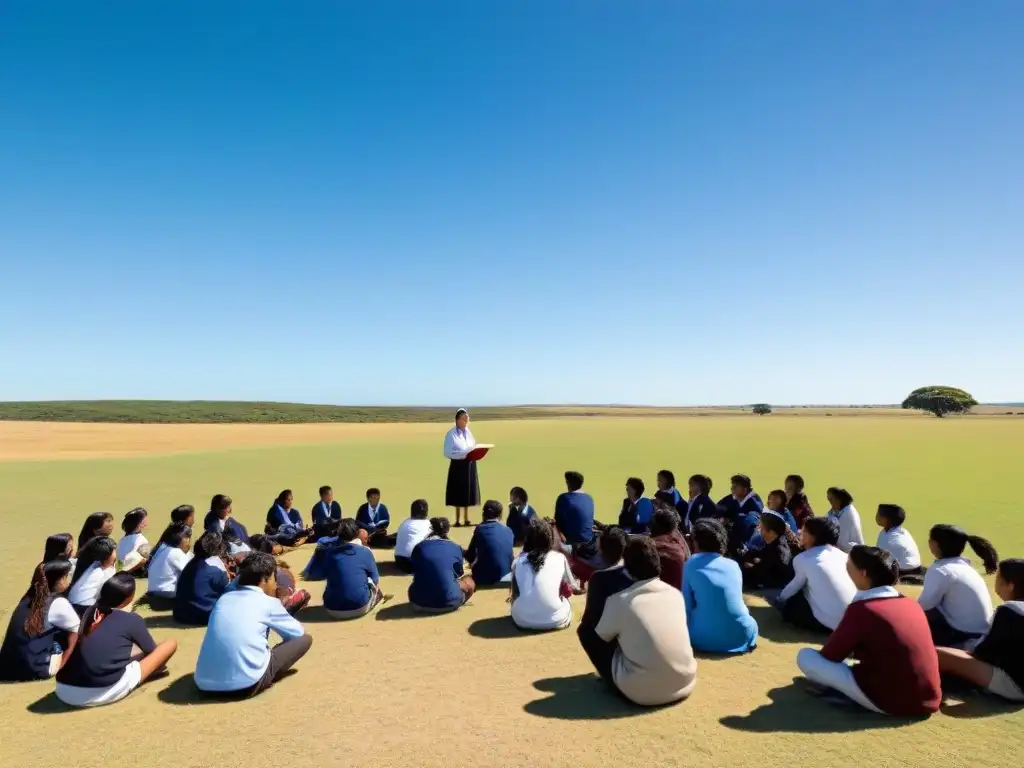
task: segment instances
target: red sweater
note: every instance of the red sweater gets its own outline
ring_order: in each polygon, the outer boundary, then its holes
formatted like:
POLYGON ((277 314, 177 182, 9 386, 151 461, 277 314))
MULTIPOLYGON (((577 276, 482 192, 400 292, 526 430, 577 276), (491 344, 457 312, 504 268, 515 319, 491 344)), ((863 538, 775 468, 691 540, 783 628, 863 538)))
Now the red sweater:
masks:
POLYGON ((661 565, 661 571, 660 576, 661 580, 677 589, 681 589, 683 580, 683 567, 690 554, 685 538, 677 530, 670 533, 653 537, 653 541, 657 549, 661 565))
POLYGON ((838 626, 822 649, 821 654, 830 661, 839 662, 851 656, 860 662, 853 667, 854 678, 863 692, 879 709, 894 716, 909 717, 931 714, 938 710, 941 702, 941 693, 938 660, 925 614, 915 600, 901 596, 861 600, 851 603, 838 626))

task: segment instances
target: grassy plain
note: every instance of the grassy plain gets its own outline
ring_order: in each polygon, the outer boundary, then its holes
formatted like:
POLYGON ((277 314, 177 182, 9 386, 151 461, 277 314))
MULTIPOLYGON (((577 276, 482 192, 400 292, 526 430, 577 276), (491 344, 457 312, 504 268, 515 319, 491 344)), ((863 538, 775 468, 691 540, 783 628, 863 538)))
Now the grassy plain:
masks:
MULTIPOLYGON (((176 766, 345 764, 355 766, 604 766, 617 764, 710 766, 761 765, 1016 766, 1024 743, 1024 714, 972 695, 925 722, 909 723, 832 709, 805 695, 796 678, 795 651, 808 640, 790 631, 756 598, 748 599, 763 631, 761 647, 747 658, 701 660, 697 693, 681 706, 650 712, 631 709, 603 693, 571 631, 545 636, 520 635, 511 628, 502 592, 483 592, 455 616, 416 618, 406 610, 406 579, 385 570, 384 587, 397 598, 376 616, 351 623, 330 623, 313 607, 304 617, 315 644, 295 675, 253 701, 212 705, 195 699, 190 678, 202 631, 176 628, 165 614, 148 618, 155 637, 177 636, 181 645, 169 678, 144 687, 127 702, 100 711, 64 712, 52 695, 52 683, 0 687, 0 768, 152 762, 176 766)), ((636 474, 652 483, 657 469, 710 473, 723 494, 731 472, 747 472, 763 495, 794 471, 807 477, 812 501, 824 512, 824 488, 835 483, 851 489, 872 539, 871 511, 879 501, 896 501, 908 508, 910 528, 923 548, 932 522, 957 522, 993 540, 1003 556, 1024 555, 1019 505, 1009 481, 1024 464, 1024 420, 990 418, 938 419, 862 415, 856 418, 605 418, 475 422, 476 437, 499 446, 480 467, 484 496, 506 500, 509 486, 523 484, 538 510, 549 512, 566 468, 581 470, 606 519, 616 512, 626 477, 636 474)), ((268 426, 30 425, 0 422, 0 495, 7 536, 0 579, 0 613, 21 595, 48 532, 77 531, 86 513, 102 508, 119 516, 136 504, 150 509, 154 540, 170 507, 187 501, 202 510, 214 492, 230 493, 239 519, 256 530, 276 492, 290 486, 304 511, 314 503, 318 484, 331 483, 346 510, 353 512, 366 485, 379 485, 394 516, 404 517, 410 500, 423 495, 435 513, 442 510, 445 463, 441 455, 442 427, 432 424, 268 426)), ((286 557, 295 568, 304 565, 309 546, 286 557)), ((313 584, 314 607, 323 585, 313 584)))

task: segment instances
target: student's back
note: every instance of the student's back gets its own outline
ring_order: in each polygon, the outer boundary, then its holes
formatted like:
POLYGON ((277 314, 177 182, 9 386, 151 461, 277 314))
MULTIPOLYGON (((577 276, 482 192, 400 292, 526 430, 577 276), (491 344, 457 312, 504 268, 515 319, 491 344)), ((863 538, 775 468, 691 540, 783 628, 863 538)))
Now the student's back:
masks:
POLYGON ((556 525, 568 544, 579 544, 592 541, 594 537, 593 529, 594 523, 594 502, 591 496, 581 490, 562 493, 556 500, 555 511, 555 519, 556 525))
POLYGON ((0 681, 13 682, 46 679, 51 676, 50 661, 55 651, 55 643, 64 648, 67 644, 68 631, 50 621, 58 611, 53 610, 53 602, 61 601, 57 609, 63 608, 63 616, 70 616, 70 620, 61 621, 67 627, 74 626, 77 632, 77 624, 73 621, 78 618, 70 604, 62 595, 54 596, 47 607, 42 631, 37 635, 30 635, 26 630, 26 623, 30 613, 32 597, 29 593, 18 603, 11 617, 0 651, 0 681))
POLYGON ((84 638, 80 638, 76 647, 63 667, 56 675, 57 683, 82 688, 105 688, 113 685, 119 681, 132 660, 133 648, 138 647, 147 655, 157 647, 141 615, 116 608, 108 615, 84 638))
POLYGON ((520 555, 515 562, 513 572, 515 598, 511 608, 511 615, 516 625, 525 629, 546 630, 566 626, 571 619, 572 612, 569 601, 561 594, 562 583, 571 583, 572 577, 567 558, 560 552, 548 551, 538 570, 533 567, 527 554, 520 555))
POLYGON ((174 600, 173 615, 176 622, 192 626, 207 626, 210 615, 218 599, 227 589, 230 581, 225 566, 219 557, 212 556, 204 559, 192 558, 184 568, 178 581, 174 600))
POLYGON ((925 573, 924 586, 918 600, 925 611, 937 609, 951 626, 958 631, 981 636, 986 633, 990 627, 993 611, 991 596, 983 578, 974 568, 970 561, 962 557, 952 557, 935 561, 925 573))
POLYGON ((473 576, 478 585, 490 585, 497 584, 510 573, 514 556, 514 535, 511 529, 497 520, 487 520, 475 528, 465 559, 471 563, 473 576))
POLYGON ((734 561, 719 554, 702 552, 692 556, 684 566, 683 587, 690 639, 694 649, 720 653, 745 653, 756 646, 758 627, 745 604, 742 595, 742 577, 739 565, 734 561))
POLYGON ((379 579, 378 569, 371 550, 363 546, 349 542, 335 547, 328 551, 325 569, 326 573, 326 585, 324 593, 324 605, 327 610, 343 612, 356 610, 368 604, 371 597, 371 583, 376 584, 379 579))
POLYGON ((795 582, 801 585, 815 618, 827 628, 834 629, 842 618, 847 606, 851 603, 857 591, 847 572, 847 554, 836 547, 829 545, 820 545, 812 548, 798 555, 793 559, 794 579, 783 592, 783 599, 787 599, 790 586, 795 582))
POLYGON ((408 591, 409 601, 419 607, 434 609, 454 608, 462 604, 463 598, 457 579, 464 573, 463 562, 463 551, 459 545, 447 539, 439 538, 428 538, 417 545, 411 556, 413 579, 408 591))

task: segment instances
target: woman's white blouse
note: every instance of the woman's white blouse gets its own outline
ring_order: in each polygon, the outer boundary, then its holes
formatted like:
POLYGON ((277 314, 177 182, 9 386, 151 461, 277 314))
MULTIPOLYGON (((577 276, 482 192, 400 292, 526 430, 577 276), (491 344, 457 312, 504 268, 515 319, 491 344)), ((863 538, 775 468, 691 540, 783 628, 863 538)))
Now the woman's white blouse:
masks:
POLYGON ((454 426, 446 435, 444 443, 444 454, 447 458, 455 460, 460 459, 464 459, 476 446, 476 441, 468 427, 462 430, 454 426))

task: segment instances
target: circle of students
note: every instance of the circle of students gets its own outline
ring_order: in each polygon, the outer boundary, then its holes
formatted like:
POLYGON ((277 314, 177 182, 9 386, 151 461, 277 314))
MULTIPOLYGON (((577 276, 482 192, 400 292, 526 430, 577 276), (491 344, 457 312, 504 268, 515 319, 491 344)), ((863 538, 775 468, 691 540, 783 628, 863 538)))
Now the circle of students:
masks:
POLYGON ((345 518, 330 486, 322 486, 308 528, 286 489, 268 510, 264 533, 252 535, 233 517, 230 497, 215 495, 194 543, 195 508, 179 505, 155 547, 146 540, 147 511, 137 507, 123 517, 121 542, 114 542, 111 514, 91 514, 76 541, 69 533, 49 536, 28 590, 13 612, 0 653, 0 680, 56 679, 56 696, 71 707, 101 706, 123 699, 142 683, 164 673, 177 641, 154 642, 141 615, 132 611, 138 577, 149 577, 145 600, 155 609, 171 610, 178 624, 207 627, 193 676, 199 691, 216 697, 248 697, 262 692, 309 651, 312 641, 295 616, 311 599, 280 554, 311 541, 317 546, 300 578, 325 581, 324 610, 339 621, 366 616, 387 601, 372 548, 394 548, 396 568, 413 576, 407 593, 414 612, 454 612, 468 602, 477 588, 507 585, 511 622, 524 631, 556 631, 572 624, 571 595, 587 595, 577 632, 581 646, 611 691, 638 705, 662 705, 687 699, 696 683, 695 651, 738 655, 756 650, 759 628, 743 600, 744 591, 759 593, 797 628, 827 637, 820 651, 804 647, 795 659, 815 696, 903 718, 927 715, 940 708, 943 680, 964 682, 1007 700, 1024 703, 1024 559, 999 560, 991 543, 951 525, 934 525, 927 544, 936 561, 925 570, 901 506, 881 503, 874 519, 880 530, 875 547, 865 545, 859 513, 845 488, 828 488, 828 514, 815 517, 800 475, 791 475, 763 501, 746 475, 732 476, 730 494, 714 503, 711 478, 694 474, 684 497, 670 471, 662 470, 652 499, 640 478, 629 478, 617 525, 599 524, 580 472, 565 472, 566 491, 556 499, 553 519, 539 516, 521 487, 511 489, 507 515, 500 501, 486 501, 467 550, 449 539, 449 519, 430 516, 426 500, 416 500, 395 533, 379 490, 373 487, 354 518, 345 518), (1003 603, 995 612, 984 580, 963 554, 968 545, 979 556, 1003 603), (900 594, 899 582, 924 584, 918 600, 900 594), (270 629, 283 639, 271 647, 270 629))

